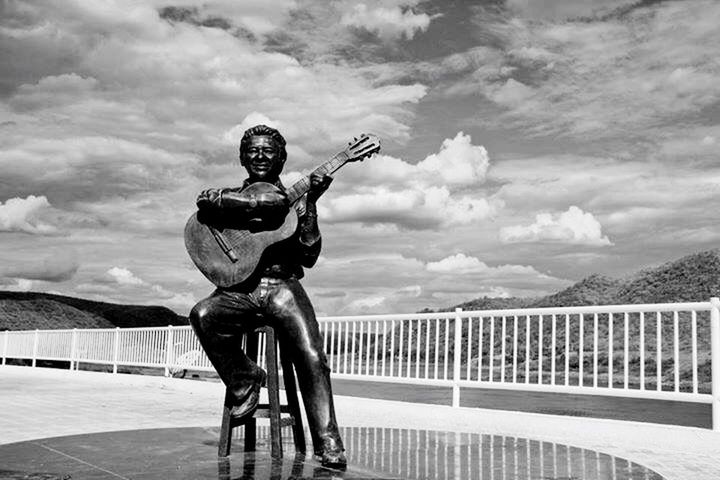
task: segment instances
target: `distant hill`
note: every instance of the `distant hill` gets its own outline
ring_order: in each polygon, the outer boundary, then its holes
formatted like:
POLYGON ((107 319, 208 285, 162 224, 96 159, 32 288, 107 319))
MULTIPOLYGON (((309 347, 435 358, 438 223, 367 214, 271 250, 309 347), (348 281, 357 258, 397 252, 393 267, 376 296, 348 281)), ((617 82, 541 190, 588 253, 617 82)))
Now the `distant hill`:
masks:
POLYGON ((538 298, 507 297, 509 298, 491 297, 482 297, 445 309, 440 310, 443 311, 451 311, 457 308, 461 308, 464 310, 495 310, 521 308, 526 308, 536 302, 538 298))
POLYGON ((704 301, 713 296, 720 296, 720 248, 687 256, 675 261, 667 263, 655 268, 643 271, 623 282, 617 294, 617 299, 622 303, 652 303, 704 301))
POLYGON ((441 310, 452 310, 458 307, 468 310, 479 310, 566 306, 656 303, 705 301, 714 296, 720 296, 720 249, 713 249, 683 257, 654 268, 646 269, 622 279, 616 279, 594 274, 559 292, 540 298, 494 298, 482 297, 441 310))
POLYGON ((557 293, 540 298, 531 304, 532 307, 548 307, 565 306, 617 304, 618 294, 623 281, 600 275, 593 274, 573 285, 557 293))
MULTIPOLYGON (((686 256, 654 268, 647 269, 622 279, 616 279, 594 274, 559 292, 540 298, 496 298, 482 297, 440 310, 445 312, 459 307, 465 310, 480 310, 564 306, 704 301, 713 296, 720 296, 720 248, 686 256)), ((45 293, 0 291, 0 330, 138 327, 149 326, 188 325, 188 320, 165 307, 115 304, 45 293)))
POLYGON ((123 328, 153 326, 188 325, 187 319, 162 306, 122 305, 38 292, 16 292, 0 291, 0 330, 62 329, 81 328, 110 328, 119 327, 123 328))

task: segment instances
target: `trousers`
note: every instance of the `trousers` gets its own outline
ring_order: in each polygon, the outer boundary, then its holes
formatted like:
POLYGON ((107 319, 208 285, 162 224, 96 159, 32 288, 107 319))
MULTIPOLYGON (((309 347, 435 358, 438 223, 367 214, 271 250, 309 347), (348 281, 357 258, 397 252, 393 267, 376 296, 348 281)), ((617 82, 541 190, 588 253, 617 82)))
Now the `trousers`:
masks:
POLYGON ((285 356, 289 354, 296 371, 315 451, 318 455, 329 441, 342 445, 335 416, 330 379, 330 372, 314 310, 304 289, 294 276, 286 279, 267 277, 262 277, 254 290, 246 292, 218 289, 195 306, 190 313, 189 320, 207 355, 224 383, 237 398, 243 398, 263 376, 262 370, 245 353, 240 346, 243 334, 261 325, 274 326, 285 356))

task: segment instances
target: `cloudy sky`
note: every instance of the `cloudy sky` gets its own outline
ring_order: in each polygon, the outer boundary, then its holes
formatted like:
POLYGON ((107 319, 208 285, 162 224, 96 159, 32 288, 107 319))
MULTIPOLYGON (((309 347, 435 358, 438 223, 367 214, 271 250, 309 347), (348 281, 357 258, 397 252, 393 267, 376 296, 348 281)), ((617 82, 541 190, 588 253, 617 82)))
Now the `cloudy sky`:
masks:
POLYGON ((620 276, 720 244, 720 28, 720 3, 715 0, 454 0, 265 0, 235 1, 110 0, 4 1, 0 10, 0 289, 45 291, 114 302, 167 305, 182 314, 214 288, 192 265, 184 249, 182 230, 199 191, 212 186, 235 186, 245 177, 237 161, 237 141, 245 128, 261 122, 278 127, 288 140, 287 182, 324 161, 360 132, 374 132, 383 139, 383 154, 343 168, 319 206, 325 248, 316 267, 307 272, 305 285, 320 314, 394 313, 441 307, 481 296, 538 295, 554 292, 592 273, 620 276))

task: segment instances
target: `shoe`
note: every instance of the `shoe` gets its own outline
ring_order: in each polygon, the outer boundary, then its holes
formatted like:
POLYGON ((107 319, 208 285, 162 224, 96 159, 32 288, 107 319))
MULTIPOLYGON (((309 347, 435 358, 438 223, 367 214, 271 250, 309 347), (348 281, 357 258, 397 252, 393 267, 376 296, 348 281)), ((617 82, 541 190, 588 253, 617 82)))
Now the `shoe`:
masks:
POLYGON ((261 371, 261 377, 260 381, 255 383, 243 399, 238 400, 238 405, 233 406, 230 414, 233 419, 241 419, 253 415, 259 405, 261 387, 265 385, 267 374, 263 371, 261 371))
POLYGON ((325 437, 323 440, 323 448, 319 456, 321 457, 321 465, 325 467, 343 470, 347 467, 347 461, 341 441, 333 437, 325 437))
POLYGON ((324 467, 342 470, 346 469, 347 465, 347 460, 345 455, 343 451, 334 452, 324 451, 321 457, 321 465, 324 467))

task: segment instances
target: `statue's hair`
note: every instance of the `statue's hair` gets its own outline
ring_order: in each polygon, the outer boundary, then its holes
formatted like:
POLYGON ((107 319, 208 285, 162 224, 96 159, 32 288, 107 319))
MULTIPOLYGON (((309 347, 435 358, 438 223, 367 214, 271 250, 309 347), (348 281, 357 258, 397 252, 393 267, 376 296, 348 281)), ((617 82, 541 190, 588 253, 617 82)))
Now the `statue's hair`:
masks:
POLYGON ((283 162, 286 160, 287 154, 285 146, 286 146, 286 141, 277 129, 261 124, 250 128, 245 131, 240 143, 239 152, 240 159, 242 162, 243 155, 249 146, 251 138, 254 136, 269 136, 275 141, 279 149, 279 159, 283 162))

